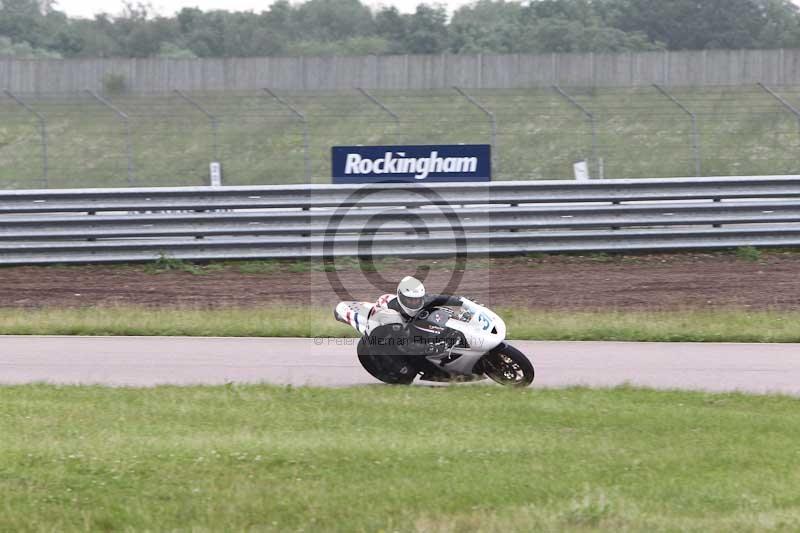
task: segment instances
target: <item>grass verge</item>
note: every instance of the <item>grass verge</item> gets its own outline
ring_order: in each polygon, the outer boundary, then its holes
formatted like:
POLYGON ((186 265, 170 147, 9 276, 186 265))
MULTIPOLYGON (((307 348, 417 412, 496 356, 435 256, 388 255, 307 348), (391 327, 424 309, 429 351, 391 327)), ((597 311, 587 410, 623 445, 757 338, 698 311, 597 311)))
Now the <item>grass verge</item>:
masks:
MULTIPOLYGON (((91 268, 108 271, 123 271, 156 275, 171 273, 184 273, 196 276, 212 276, 221 273, 260 275, 267 274, 302 274, 320 272, 384 272, 388 270, 411 271, 420 268, 449 272, 458 267, 456 258, 423 259, 384 257, 361 261, 357 258, 347 257, 336 258, 331 265, 321 260, 291 259, 234 260, 194 261, 178 259, 162 254, 157 260, 144 263, 115 263, 91 266, 91 268)), ((679 251, 640 253, 565 253, 551 254, 534 252, 518 256, 494 257, 473 256, 465 266, 469 270, 515 267, 537 268, 549 264, 576 264, 595 265, 599 263, 611 263, 631 265, 656 265, 660 268, 669 263, 690 261, 719 262, 737 261, 750 263, 767 262, 774 260, 796 259, 800 253, 800 248, 758 248, 747 246, 733 249, 701 252, 691 251, 679 251)), ((71 264, 54 264, 23 267, 0 265, 0 269, 34 268, 42 272, 86 270, 87 265, 71 264)))
MULTIPOLYGON (((276 307, 253 309, 188 309, 120 307, 89 307, 91 308, 22 310, 14 308, 0 308, 0 334, 33 335, 96 335, 288 337, 340 336, 356 336, 352 329, 335 321, 331 309, 316 307, 276 307)), ((500 309, 509 329, 509 338, 524 340, 592 340, 694 342, 800 342, 800 312, 743 310, 631 312, 549 311, 524 309, 500 309)))
POLYGON ((0 387, 0 531, 150 530, 155 531, 572 531, 579 530, 726 531, 797 530, 800 526, 800 466, 797 457, 800 435, 799 400, 786 397, 651 391, 631 388, 514 391, 491 387, 400 388, 383 386, 330 389, 252 386, 133 389, 38 386, 0 387))

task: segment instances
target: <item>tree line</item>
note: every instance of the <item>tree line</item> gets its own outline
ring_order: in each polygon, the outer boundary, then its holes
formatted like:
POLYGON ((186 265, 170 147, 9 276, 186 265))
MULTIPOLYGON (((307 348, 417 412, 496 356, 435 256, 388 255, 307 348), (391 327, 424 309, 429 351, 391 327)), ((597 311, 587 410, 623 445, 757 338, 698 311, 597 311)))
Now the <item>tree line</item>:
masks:
POLYGON ((420 3, 413 13, 400 13, 394 6, 373 10, 359 0, 310 0, 296 4, 278 0, 262 12, 205 11, 187 7, 171 17, 153 15, 147 4, 127 4, 121 15, 100 14, 91 19, 71 18, 54 8, 53 0, 0 0, 0 57, 171 57, 175 58, 377 54, 611 52, 655 50, 785 48, 800 47, 800 11, 790 0, 531 0, 523 3, 503 0, 481 0, 456 10, 450 17, 441 5, 420 3))

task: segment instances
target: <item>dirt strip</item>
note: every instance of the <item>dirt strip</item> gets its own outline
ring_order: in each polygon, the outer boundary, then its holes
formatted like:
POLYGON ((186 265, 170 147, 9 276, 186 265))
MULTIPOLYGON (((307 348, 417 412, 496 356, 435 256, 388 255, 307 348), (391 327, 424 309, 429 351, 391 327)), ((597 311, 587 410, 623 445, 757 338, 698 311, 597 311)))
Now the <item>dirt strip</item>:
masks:
MULTIPOLYGON (((694 308, 800 309, 800 253, 770 252, 747 259, 731 253, 624 256, 551 256, 542 258, 484 259, 468 262, 465 270, 454 274, 462 280, 452 291, 474 297, 489 305, 510 305, 544 309, 606 309, 659 310, 694 308)), ((250 307, 282 303, 329 306, 345 296, 332 289, 337 279, 352 298, 370 300, 385 292, 391 292, 398 279, 425 264, 432 267, 425 280, 430 292, 442 291, 454 276, 447 261, 409 261, 397 261, 366 274, 354 267, 333 273, 300 264, 232 264, 160 270, 140 265, 64 267, 17 267, 0 269, 0 306, 25 308, 130 305, 208 308, 229 306, 250 307)))

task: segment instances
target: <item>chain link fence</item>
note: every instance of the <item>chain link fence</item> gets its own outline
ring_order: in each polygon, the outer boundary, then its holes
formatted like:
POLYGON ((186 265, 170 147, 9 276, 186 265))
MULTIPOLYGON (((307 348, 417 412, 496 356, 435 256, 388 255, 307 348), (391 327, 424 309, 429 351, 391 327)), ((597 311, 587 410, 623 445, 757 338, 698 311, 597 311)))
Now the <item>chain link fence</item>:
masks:
POLYGON ((0 93, 0 189, 208 185, 210 162, 222 163, 224 185, 330 183, 330 149, 336 145, 492 143, 494 180, 572 179, 574 161, 587 160, 593 178, 619 178, 787 174, 800 174, 797 156, 800 142, 800 88, 757 85, 743 87, 666 88, 659 86, 628 88, 569 88, 497 90, 456 88, 418 91, 289 92, 272 90, 204 93, 174 91, 165 93, 109 95, 89 91, 67 94, 0 93))

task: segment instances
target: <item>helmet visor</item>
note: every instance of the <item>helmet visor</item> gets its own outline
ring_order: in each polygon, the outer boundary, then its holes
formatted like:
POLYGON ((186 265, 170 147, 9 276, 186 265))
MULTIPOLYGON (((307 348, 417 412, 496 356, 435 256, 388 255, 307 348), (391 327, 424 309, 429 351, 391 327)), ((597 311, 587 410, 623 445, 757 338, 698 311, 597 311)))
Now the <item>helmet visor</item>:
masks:
POLYGON ((414 310, 418 310, 423 307, 424 299, 423 297, 411 297, 400 294, 402 295, 399 295, 400 301, 406 308, 414 310))

